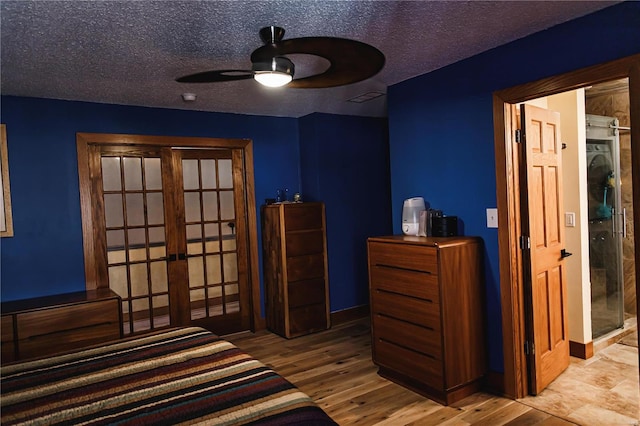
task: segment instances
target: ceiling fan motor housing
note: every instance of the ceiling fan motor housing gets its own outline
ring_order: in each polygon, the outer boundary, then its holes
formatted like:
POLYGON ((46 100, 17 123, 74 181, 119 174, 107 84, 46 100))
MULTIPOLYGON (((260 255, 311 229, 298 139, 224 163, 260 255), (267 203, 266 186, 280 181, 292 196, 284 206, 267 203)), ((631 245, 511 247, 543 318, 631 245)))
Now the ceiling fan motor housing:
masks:
POLYGON ((269 61, 265 61, 257 62, 253 63, 252 68, 253 72, 278 72, 288 74, 292 76, 294 75, 295 67, 292 61, 285 57, 281 56, 275 56, 269 61))

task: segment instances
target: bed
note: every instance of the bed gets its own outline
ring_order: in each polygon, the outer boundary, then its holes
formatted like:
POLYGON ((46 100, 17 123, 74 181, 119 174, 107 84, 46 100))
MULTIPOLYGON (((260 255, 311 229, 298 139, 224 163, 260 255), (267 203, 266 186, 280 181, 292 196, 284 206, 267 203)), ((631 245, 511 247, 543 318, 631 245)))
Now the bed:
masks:
POLYGON ((48 358, 4 366, 0 371, 1 395, 0 404, 2 424, 136 424, 277 425, 337 425, 309 397, 277 373, 227 341, 201 328, 189 327, 168 330, 48 358))

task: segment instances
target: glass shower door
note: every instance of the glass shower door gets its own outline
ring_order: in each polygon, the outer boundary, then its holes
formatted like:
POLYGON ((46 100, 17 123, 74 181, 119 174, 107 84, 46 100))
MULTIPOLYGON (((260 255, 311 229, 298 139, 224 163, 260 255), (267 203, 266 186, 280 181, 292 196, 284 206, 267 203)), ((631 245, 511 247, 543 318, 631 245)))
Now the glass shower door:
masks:
POLYGON ((616 118, 591 115, 587 115, 587 169, 588 191, 589 247, 592 312, 592 337, 596 338, 623 326, 624 320, 622 246, 625 223, 625 212, 621 207, 620 182, 619 138, 616 130, 617 122, 616 118))

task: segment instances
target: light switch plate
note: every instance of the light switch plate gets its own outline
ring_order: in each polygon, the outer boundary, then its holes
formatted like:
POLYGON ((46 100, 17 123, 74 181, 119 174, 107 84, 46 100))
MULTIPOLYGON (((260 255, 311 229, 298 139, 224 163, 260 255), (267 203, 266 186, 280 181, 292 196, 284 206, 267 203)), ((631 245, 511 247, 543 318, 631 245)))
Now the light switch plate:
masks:
POLYGON ((486 209, 487 219, 487 227, 490 228, 498 228, 498 221, 497 208, 488 208, 486 209))
POLYGON ((575 221, 575 213, 573 212, 565 212, 565 226, 568 227, 574 227, 576 226, 575 221))

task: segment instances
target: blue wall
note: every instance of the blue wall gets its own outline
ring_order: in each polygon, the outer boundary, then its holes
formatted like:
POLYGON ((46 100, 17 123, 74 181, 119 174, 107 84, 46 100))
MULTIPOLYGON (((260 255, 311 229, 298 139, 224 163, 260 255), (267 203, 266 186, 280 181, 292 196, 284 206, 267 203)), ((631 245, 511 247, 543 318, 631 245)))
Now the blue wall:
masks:
MULTIPOLYGON (((290 193, 301 192, 307 201, 320 200, 325 201, 327 213, 332 311, 368 304, 366 257, 366 236, 390 232, 390 189, 388 166, 388 133, 385 119, 314 114, 303 119, 281 118, 174 110, 3 96, 1 100, 1 120, 7 127, 10 177, 15 237, 0 239, 0 266, 1 300, 5 301, 81 290, 85 288, 76 145, 76 132, 246 138, 253 140, 257 213, 265 198, 274 198, 276 188, 288 188, 290 193), (312 158, 317 166, 306 168, 312 158)), ((263 252, 259 246, 260 263, 263 252)))
POLYGON ((372 236, 392 233, 388 152, 388 131, 386 119, 379 119, 322 114, 313 114, 300 119, 301 178, 305 199, 325 202, 326 216, 331 312, 369 303, 366 238, 372 236))
POLYGON ((152 135, 217 137, 224 138, 248 138, 253 140, 256 203, 261 204, 265 198, 274 196, 276 188, 285 186, 299 192, 299 178, 298 123, 295 119, 198 112, 16 97, 2 97, 1 123, 6 123, 14 230, 15 237, 0 239, 1 261, 1 301, 11 300, 83 290, 85 286, 76 145, 76 132, 147 134, 152 135))
POLYGON ((463 221, 463 234, 482 236, 485 246, 485 257, 490 370, 503 371, 502 338, 497 230, 486 228, 486 208, 496 207, 496 191, 492 102, 492 93, 497 90, 627 56, 640 52, 640 2, 628 2, 605 9, 599 12, 558 26, 494 49, 444 68, 389 87, 388 98, 393 220, 394 233, 399 233, 403 199, 414 196, 424 196, 426 202, 450 215, 456 215, 463 221))

